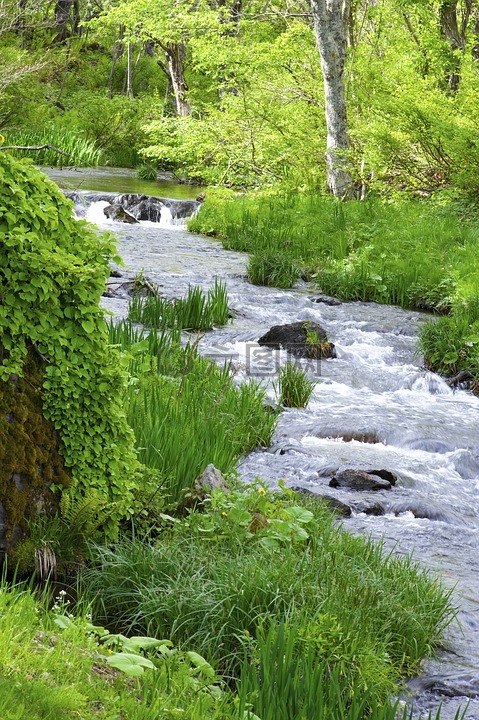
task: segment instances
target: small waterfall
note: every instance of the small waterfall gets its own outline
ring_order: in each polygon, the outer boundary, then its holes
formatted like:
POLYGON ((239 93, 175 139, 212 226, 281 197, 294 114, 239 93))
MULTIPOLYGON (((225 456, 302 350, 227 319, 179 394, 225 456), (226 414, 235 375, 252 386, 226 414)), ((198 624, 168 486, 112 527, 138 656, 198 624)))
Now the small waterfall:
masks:
POLYGON ((85 218, 94 224, 139 222, 156 224, 164 228, 175 229, 184 229, 186 225, 186 220, 197 212, 200 205, 199 201, 191 200, 180 200, 136 194, 100 193, 95 193, 72 191, 65 191, 65 195, 74 202, 76 217, 85 218), (104 211, 108 210, 108 214, 104 211))

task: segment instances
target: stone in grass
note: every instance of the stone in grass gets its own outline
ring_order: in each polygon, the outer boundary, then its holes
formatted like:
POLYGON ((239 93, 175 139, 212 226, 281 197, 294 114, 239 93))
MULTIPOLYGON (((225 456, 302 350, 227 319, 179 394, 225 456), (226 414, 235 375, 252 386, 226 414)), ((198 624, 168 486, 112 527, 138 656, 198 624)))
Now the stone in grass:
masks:
POLYGON ((227 493, 231 492, 229 486, 222 474, 213 464, 209 464, 205 469, 201 476, 195 481, 195 490, 198 495, 203 498, 211 494, 215 490, 219 489, 227 493))
POLYGON ((298 321, 293 323, 274 326, 257 341, 260 346, 266 346, 274 349, 278 349, 282 348, 296 357, 313 359, 332 358, 336 357, 335 346, 328 340, 326 332, 319 324, 311 321, 298 321))
POLYGON ((339 470, 334 474, 329 483, 330 487, 336 487, 347 488, 353 490, 371 490, 375 491, 380 490, 389 490, 396 482, 396 476, 392 472, 385 470, 363 470, 351 468, 347 468, 339 470))

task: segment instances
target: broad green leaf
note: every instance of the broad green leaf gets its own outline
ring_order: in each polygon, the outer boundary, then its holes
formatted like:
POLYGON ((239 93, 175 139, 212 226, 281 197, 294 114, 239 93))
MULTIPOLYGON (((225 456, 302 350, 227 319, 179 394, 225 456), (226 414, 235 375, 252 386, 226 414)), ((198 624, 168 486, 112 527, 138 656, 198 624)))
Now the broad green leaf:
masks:
POLYGON ((190 661, 206 678, 211 679, 215 678, 215 672, 213 668, 202 656, 197 653, 193 651, 190 651, 185 654, 190 661))
POLYGON ((57 615, 54 619, 54 623, 61 629, 66 629, 70 627, 72 622, 71 618, 67 616, 63 615, 57 615))
POLYGON ((123 649, 130 652, 137 652, 138 650, 145 649, 159 648, 161 646, 172 647, 173 643, 168 640, 158 640, 154 638, 143 636, 134 636, 123 642, 123 649))
POLYGON ((314 516, 312 512, 306 509, 299 506, 293 506, 285 509, 285 513, 296 520, 297 522, 306 524, 313 520, 314 516))
POLYGON ((156 669, 154 664, 148 659, 140 655, 121 652, 123 653, 116 653, 106 658, 109 665, 121 671, 128 676, 141 676, 144 672, 145 668, 152 669, 156 669))

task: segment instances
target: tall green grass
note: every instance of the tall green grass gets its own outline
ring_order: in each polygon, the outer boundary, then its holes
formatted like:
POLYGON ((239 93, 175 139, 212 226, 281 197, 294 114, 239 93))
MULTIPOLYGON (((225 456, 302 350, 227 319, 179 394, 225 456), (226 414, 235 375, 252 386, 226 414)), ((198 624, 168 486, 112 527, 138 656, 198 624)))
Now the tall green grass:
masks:
MULTIPOLYGON (((399 701, 378 699, 373 686, 365 687, 346 686, 344 680, 350 669, 339 660, 333 666, 329 660, 319 657, 317 648, 304 642, 300 627, 280 623, 271 627, 262 639, 253 662, 247 657, 241 669, 241 677, 238 689, 240 716, 254 720, 257 716, 263 720, 358 720, 366 717, 370 720, 413 720, 417 717, 413 709, 401 708, 399 701)), ((463 720, 466 710, 457 710, 454 720, 463 720)), ((440 709, 433 716, 439 720, 442 713, 440 709)), ((432 720, 432 713, 428 712, 428 720, 432 720)))
POLYGON ((314 383, 310 381, 303 370, 292 362, 288 362, 280 371, 278 385, 280 404, 286 407, 292 407, 301 408, 307 405, 314 389, 314 383))
POLYGON ((131 387, 127 399, 127 418, 135 434, 140 461, 148 467, 158 471, 164 480, 163 493, 167 495, 169 503, 174 505, 184 499, 183 491, 192 488, 195 480, 211 462, 224 474, 232 474, 241 455, 254 448, 269 445, 276 422, 276 415, 265 407, 264 392, 253 383, 235 385, 229 367, 220 368, 191 354, 191 365, 183 369, 183 374, 175 377, 160 376, 131 387))
MULTIPOLYGON (((446 309, 452 305, 458 277, 466 273, 472 282, 471 270, 479 280, 479 268, 475 261, 479 240, 479 229, 470 223, 461 223, 455 211, 412 201, 404 201, 395 205, 376 199, 343 203, 319 194, 284 193, 271 197, 233 197, 219 201, 208 196, 198 215, 189 222, 190 229, 217 234, 228 248, 250 252, 252 256, 251 265, 255 272, 254 283, 261 280, 257 267, 263 257, 263 283, 273 285, 278 264, 296 263, 305 274, 314 274, 317 285, 323 291, 354 300, 371 300, 427 309, 446 309), (272 269, 269 277, 265 268, 269 263, 272 269), (276 257, 276 268, 271 260, 276 257)), ((291 285, 298 275, 291 274, 291 285)))
MULTIPOLYGON (((170 637, 176 644, 193 646, 225 673, 238 679, 246 650, 251 661, 271 625, 283 622, 300 627, 303 646, 313 648, 318 661, 341 668, 343 688, 374 691, 377 700, 385 701, 400 675, 418 670, 422 657, 429 655, 453 615, 448 599, 438 582, 408 559, 390 556, 367 539, 353 537, 335 526, 328 512, 305 501, 313 519, 308 522, 308 540, 286 543, 272 550, 268 544, 258 541, 250 524, 250 538, 243 524, 244 510, 234 504, 214 505, 208 513, 193 513, 160 536, 157 542, 123 541, 114 548, 96 547, 93 552, 95 564, 85 573, 85 591, 93 602, 97 618, 124 631, 170 637)), ((259 508, 264 506, 264 491, 251 491, 249 508, 257 526, 265 526, 259 508)), ((288 507, 293 501, 287 498, 266 501, 288 507)), ((276 515, 270 506, 267 515, 276 515)))
POLYGON ((214 285, 206 294, 197 286, 189 287, 186 297, 173 300, 156 295, 151 295, 146 298, 136 297, 132 299, 129 309, 129 319, 136 323, 140 323, 148 327, 159 328, 177 328, 187 330, 210 330, 216 325, 225 325, 229 320, 228 297, 225 284, 216 279, 214 285))
POLYGON ((56 167, 68 165, 87 166, 94 166, 100 164, 102 160, 102 150, 96 146, 94 142, 77 133, 65 130, 60 130, 53 128, 46 128, 39 130, 21 129, 4 130, 5 145, 30 146, 52 145, 68 155, 60 154, 49 148, 35 151, 17 150, 8 151, 17 158, 26 157, 32 158, 35 164, 56 167))
POLYGON ((240 456, 253 448, 269 445, 277 420, 277 414, 265 405, 265 390, 251 382, 237 385, 229 365, 220 366, 200 357, 194 344, 182 345, 181 330, 194 325, 203 327, 213 320, 227 319, 227 299, 224 286, 218 282, 206 297, 198 288, 191 288, 185 300, 173 302, 155 296, 140 303, 133 301, 129 311, 130 319, 117 324, 110 324, 110 342, 121 347, 126 354, 131 381, 125 404, 128 422, 134 431, 140 461, 148 468, 159 473, 162 480, 162 494, 173 507, 185 501, 185 491, 193 487, 195 480, 210 462, 225 474, 233 473, 240 456), (149 332, 134 326, 133 321, 148 324, 149 332))

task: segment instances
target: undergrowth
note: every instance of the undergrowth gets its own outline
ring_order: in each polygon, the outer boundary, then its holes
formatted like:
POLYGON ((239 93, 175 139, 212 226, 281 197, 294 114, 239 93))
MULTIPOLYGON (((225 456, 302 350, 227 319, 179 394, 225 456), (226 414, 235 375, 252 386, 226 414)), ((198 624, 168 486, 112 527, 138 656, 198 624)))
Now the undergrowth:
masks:
MULTIPOLYGON (((428 656, 453 615, 447 595, 438 582, 408 559, 386 554, 381 547, 364 538, 354 537, 334 525, 331 514, 316 503, 298 499, 289 490, 273 496, 259 485, 238 491, 214 493, 205 512, 192 511, 185 519, 177 519, 155 540, 145 542, 137 536, 109 548, 97 546, 93 550, 94 565, 84 573, 84 592, 92 601, 96 618, 121 632, 169 637, 179 647, 193 647, 230 679, 239 678, 245 659, 257 669, 256 657, 261 655, 278 623, 292 626, 297 652, 303 649, 335 674, 345 697, 370 693, 379 707, 397 687, 398 676, 418 671, 423 657, 428 656)), ((248 697, 252 693, 250 676, 246 684, 248 697)), ((274 661, 267 671, 276 674, 274 661)))

